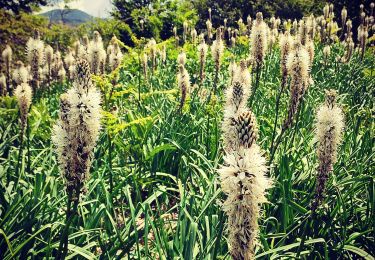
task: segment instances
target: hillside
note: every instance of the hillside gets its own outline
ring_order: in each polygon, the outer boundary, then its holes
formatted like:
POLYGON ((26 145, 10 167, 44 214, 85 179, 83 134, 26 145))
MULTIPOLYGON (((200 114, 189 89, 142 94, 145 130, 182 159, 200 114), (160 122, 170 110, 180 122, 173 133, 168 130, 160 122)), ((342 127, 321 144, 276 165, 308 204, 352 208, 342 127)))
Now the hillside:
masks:
POLYGON ((52 21, 52 23, 59 23, 63 20, 65 24, 74 25, 78 25, 89 21, 93 19, 94 17, 80 10, 76 9, 65 10, 63 9, 56 9, 41 14, 39 14, 45 17, 46 17, 52 21), (63 15, 63 19, 62 18, 63 15))

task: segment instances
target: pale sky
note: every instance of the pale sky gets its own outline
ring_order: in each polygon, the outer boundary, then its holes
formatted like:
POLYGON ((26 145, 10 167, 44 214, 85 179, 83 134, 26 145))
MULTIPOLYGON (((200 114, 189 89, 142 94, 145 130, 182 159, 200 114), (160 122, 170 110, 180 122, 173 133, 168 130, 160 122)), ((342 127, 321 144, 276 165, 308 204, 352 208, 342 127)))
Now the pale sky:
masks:
MULTIPOLYGON (((102 18, 106 18, 110 16, 110 12, 112 8, 112 5, 111 0, 73 0, 70 4, 69 2, 69 7, 73 9, 78 9, 83 11, 93 16, 102 18)), ((42 7, 41 13, 51 10, 56 9, 63 8, 64 4, 63 1, 53 6, 48 6, 42 7)))

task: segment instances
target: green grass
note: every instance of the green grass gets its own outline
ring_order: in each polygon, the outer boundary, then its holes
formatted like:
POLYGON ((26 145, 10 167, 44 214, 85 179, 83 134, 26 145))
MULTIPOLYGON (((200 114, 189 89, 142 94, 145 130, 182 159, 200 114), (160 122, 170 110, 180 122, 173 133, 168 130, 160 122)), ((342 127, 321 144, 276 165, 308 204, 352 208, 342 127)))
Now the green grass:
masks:
MULTIPOLYGON (((232 56, 237 60, 248 55, 248 47, 240 44, 234 49, 226 50, 219 78, 219 95, 209 101, 199 96, 198 89, 191 94, 182 114, 178 112, 178 94, 176 80, 176 60, 178 51, 169 45, 167 64, 159 66, 147 83, 137 75, 140 69, 135 52, 126 53, 118 83, 115 87, 103 78, 100 82, 105 100, 102 110, 109 111, 113 105, 118 107, 118 116, 105 115, 102 130, 94 153, 95 157, 85 192, 79 205, 79 215, 70 231, 68 258, 107 259, 159 258, 166 259, 229 259, 225 230, 226 219, 220 207, 220 201, 224 199, 216 171, 222 161, 223 152, 220 129, 224 100, 223 93, 229 77, 227 67, 232 56), (107 96, 114 87, 112 98, 107 96)), ((373 146, 374 124, 371 118, 375 80, 373 49, 368 50, 362 63, 356 54, 348 64, 337 63, 335 58, 344 52, 338 44, 333 47, 330 61, 326 67, 322 62, 322 46, 317 43, 312 75, 314 82, 305 95, 298 122, 287 132, 277 150, 273 166, 269 172, 275 183, 268 196, 270 202, 264 206, 260 237, 261 247, 257 247, 257 258, 262 259, 292 258, 296 256, 303 232, 303 227, 307 227, 301 257, 311 259, 373 259, 374 251, 374 151, 373 146), (311 220, 309 206, 314 195, 317 162, 314 138, 315 113, 324 96, 324 89, 336 89, 345 114, 346 127, 337 162, 327 185, 327 196, 315 219, 311 220)), ((64 225, 67 198, 63 178, 58 170, 56 157, 51 141, 51 130, 58 113, 58 98, 70 85, 55 84, 49 92, 35 97, 29 116, 30 134, 26 140, 29 151, 23 153, 19 175, 15 174, 19 145, 18 107, 14 97, 0 98, 0 187, 0 259, 50 258, 56 255, 61 229, 64 225)), ((274 49, 268 54, 251 110, 256 114, 260 132, 259 143, 268 158, 271 144, 276 98, 280 86, 279 49, 274 49)), ((188 44, 184 47, 188 57, 187 69, 190 74, 192 85, 199 82, 199 67, 195 47, 188 44)), ((201 88, 213 90, 214 64, 210 56, 206 68, 206 80, 201 88)), ((287 89, 281 98, 279 130, 287 111, 289 93, 287 89)))

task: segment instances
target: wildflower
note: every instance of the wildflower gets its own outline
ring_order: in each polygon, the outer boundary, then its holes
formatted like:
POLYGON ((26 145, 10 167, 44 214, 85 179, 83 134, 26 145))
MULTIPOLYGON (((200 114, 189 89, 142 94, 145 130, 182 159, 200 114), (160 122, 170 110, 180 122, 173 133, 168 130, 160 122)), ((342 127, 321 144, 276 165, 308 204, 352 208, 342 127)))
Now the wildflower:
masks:
POLYGON ((306 48, 308 52, 309 56, 309 71, 311 71, 312 66, 314 58, 315 52, 314 42, 308 37, 306 42, 305 45, 306 48))
POLYGON ((9 83, 10 81, 11 68, 13 52, 10 46, 8 45, 6 45, 6 46, 2 53, 2 57, 5 67, 6 79, 9 83))
POLYGON ((0 74, 0 96, 6 96, 7 92, 7 83, 6 78, 4 74, 0 74))
POLYGON ((317 112, 316 135, 316 139, 318 143, 317 153, 319 162, 317 181, 314 200, 312 204, 312 210, 315 211, 322 201, 324 196, 325 186, 330 174, 333 170, 333 165, 337 160, 337 151, 342 139, 342 135, 344 126, 344 116, 342 110, 336 103, 336 98, 337 92, 334 90, 326 91, 326 98, 325 103, 321 105, 317 112))
POLYGON ((280 62, 280 66, 282 77, 282 81, 281 85, 283 89, 287 81, 288 72, 287 67, 287 58, 290 52, 292 51, 293 47, 293 38, 287 30, 285 33, 281 35, 279 43, 280 45, 280 55, 281 53, 280 62))
POLYGON ((20 112, 21 132, 20 130, 21 142, 23 139, 23 134, 25 130, 27 123, 27 119, 29 110, 32 100, 32 90, 30 86, 26 83, 20 83, 15 90, 14 94, 17 99, 19 107, 20 112))
POLYGON ((341 16, 342 30, 344 29, 347 17, 347 11, 346 7, 343 7, 342 11, 341 12, 341 16))
POLYGON ((30 72, 31 76, 31 80, 32 86, 35 90, 39 88, 40 83, 41 79, 41 71, 40 67, 41 67, 44 61, 44 45, 43 41, 40 40, 40 36, 38 31, 35 31, 35 33, 34 38, 30 38, 27 43, 26 46, 26 50, 28 61, 31 67, 31 71, 30 72))
POLYGON ((327 45, 323 48, 323 53, 324 63, 327 64, 331 51, 330 47, 331 46, 327 45))
POLYGON ((69 48, 67 52, 67 53, 64 59, 65 67, 67 68, 68 72, 68 79, 72 80, 74 76, 74 72, 75 68, 74 69, 75 59, 73 55, 73 53, 69 48))
POLYGON ((284 132, 292 123, 294 118, 301 100, 308 86, 309 76, 309 55, 305 47, 301 43, 298 39, 295 43, 294 49, 288 56, 286 64, 291 80, 290 83, 290 99, 289 104, 288 115, 284 122, 283 126, 284 132))
POLYGON ((195 46, 196 43, 197 33, 196 29, 193 29, 191 32, 191 36, 192 42, 195 46))
POLYGON ((221 187, 227 198, 223 204, 223 211, 227 214, 228 218, 227 229, 229 234, 228 239, 230 247, 230 253, 234 259, 253 259, 255 247, 259 231, 258 221, 260 214, 260 204, 267 202, 265 195, 267 190, 272 186, 271 182, 265 175, 267 171, 265 164, 265 158, 263 157, 259 147, 255 142, 257 138, 257 127, 255 117, 253 113, 249 111, 245 111, 238 116, 233 122, 237 134, 238 150, 228 153, 224 158, 224 165, 217 171, 220 175, 221 187))
POLYGON ((231 38, 231 47, 234 48, 236 44, 236 38, 232 37, 231 38))
POLYGON ((261 12, 256 13, 256 20, 253 25, 252 28, 251 32, 252 32, 250 37, 251 39, 251 55, 253 56, 256 63, 257 67, 260 67, 263 63, 267 49, 267 32, 268 28, 266 24, 263 20, 263 16, 261 12))
POLYGON ((188 25, 187 21, 184 21, 183 24, 183 39, 185 43, 187 39, 188 29, 188 25))
POLYGON ((51 79, 51 73, 53 57, 53 53, 54 53, 53 49, 50 45, 46 44, 44 52, 45 52, 45 57, 47 72, 47 81, 49 82, 51 79))
POLYGON ((123 55, 119 46, 116 36, 113 36, 112 41, 111 39, 112 44, 110 45, 111 47, 111 49, 107 50, 107 54, 109 62, 109 65, 112 71, 114 70, 120 65, 123 55))
POLYGON ((52 68, 51 73, 53 78, 61 80, 61 76, 64 76, 63 69, 64 69, 63 62, 61 56, 61 54, 59 50, 56 50, 56 51, 53 56, 52 64, 52 68))
POLYGON ((208 40, 212 38, 212 24, 210 20, 207 20, 206 23, 207 30, 207 34, 208 40))
POLYGON ((204 70, 205 66, 207 53, 208 47, 204 40, 204 39, 202 36, 200 44, 198 46, 198 54, 200 66, 200 79, 201 83, 202 83, 205 76, 204 70))
POLYGON ((177 61, 179 66, 180 65, 185 66, 186 62, 186 54, 185 52, 181 52, 178 56, 177 61))
POLYGON ((27 83, 29 78, 29 75, 27 70, 22 61, 17 61, 16 63, 16 67, 12 74, 13 81, 17 84, 15 85, 20 85, 23 83, 27 83))
POLYGON ((179 64, 179 70, 177 76, 177 80, 179 88, 181 91, 181 96, 179 108, 181 111, 185 103, 187 96, 187 94, 190 88, 190 78, 188 73, 183 64, 179 64))
POLYGON ((242 60, 239 67, 234 63, 230 66, 233 74, 232 78, 232 83, 227 89, 225 93, 226 101, 224 112, 224 117, 223 121, 222 130, 224 137, 224 147, 225 151, 230 152, 236 149, 237 145, 237 137, 233 122, 242 111, 244 111, 246 107, 248 98, 249 98, 251 89, 251 77, 246 65, 246 61, 242 60))
POLYGON ((216 40, 212 43, 211 50, 212 56, 215 63, 215 88, 218 79, 218 75, 220 70, 221 61, 224 51, 224 45, 221 36, 221 30, 222 29, 218 28, 216 34, 216 40))
POLYGON ((368 35, 367 27, 363 25, 360 25, 358 28, 358 38, 359 44, 361 51, 361 59, 363 59, 365 51, 368 35))
POLYGON ((92 152, 99 134, 100 126, 100 94, 95 88, 90 79, 90 68, 88 64, 85 60, 78 60, 76 67, 76 76, 73 82, 73 88, 61 96, 60 101, 60 108, 59 119, 53 129, 53 133, 52 140, 55 145, 61 172, 67 182, 66 189, 70 195, 68 199, 73 200, 79 200, 79 194, 84 182, 88 177, 89 170, 91 164, 92 152))
POLYGON ((249 14, 247 17, 247 23, 248 35, 250 35, 251 34, 252 20, 251 16, 249 14))
POLYGON ((99 33, 100 32, 95 31, 94 34, 93 38, 88 45, 87 52, 90 65, 93 74, 94 74, 98 75, 103 73, 104 71, 105 62, 106 58, 106 53, 103 47, 103 44, 102 39, 99 33))

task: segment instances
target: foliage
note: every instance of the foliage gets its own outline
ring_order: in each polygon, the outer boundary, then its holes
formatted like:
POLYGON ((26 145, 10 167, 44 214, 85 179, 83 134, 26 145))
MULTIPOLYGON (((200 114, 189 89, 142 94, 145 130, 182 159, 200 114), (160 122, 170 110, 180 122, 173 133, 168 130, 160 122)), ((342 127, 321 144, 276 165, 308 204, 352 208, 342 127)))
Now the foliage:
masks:
POLYGON ((21 0, 23 1, 17 0, 6 0, 0 2, 0 9, 12 11, 13 13, 18 14, 23 11, 24 12, 28 12, 28 13, 32 12, 33 7, 36 7, 40 5, 47 5, 48 1, 46 0, 21 0))
POLYGON ((133 1, 119 0, 115 0, 113 3, 115 8, 112 14, 115 18, 127 23, 134 32, 138 38, 143 37, 149 38, 153 37, 158 40, 161 39, 166 39, 172 36, 173 34, 172 30, 174 26, 182 30, 183 21, 189 21, 190 25, 194 26, 198 19, 195 11, 189 1, 165 0, 167 1, 151 1, 137 0, 133 1), (144 23, 142 30, 141 19, 144 23))
MULTIPOLYGON (((223 157, 220 128, 224 103, 223 90, 227 85, 229 60, 248 56, 248 39, 241 39, 236 47, 226 50, 219 78, 218 95, 209 99, 203 94, 213 89, 214 65, 212 58, 208 58, 204 84, 191 91, 185 114, 177 111, 179 98, 175 75, 177 70, 176 57, 181 50, 174 47, 173 41, 165 42, 168 54, 166 64, 160 64, 147 82, 142 75, 138 57, 142 50, 129 48, 120 67, 116 72, 120 78, 112 85, 113 75, 93 78, 103 93, 103 127, 97 147, 86 192, 80 203, 77 227, 69 238, 69 258, 104 259, 124 258, 209 259, 229 259, 224 227, 225 219, 220 206, 222 195, 216 171, 223 157), (115 105, 117 112, 111 111, 115 105)), ((304 224, 308 227, 306 234, 307 238, 301 257, 315 259, 372 259, 374 234, 374 154, 372 143, 374 128, 371 118, 373 103, 370 86, 374 86, 373 67, 375 60, 372 48, 367 51, 362 63, 357 52, 348 64, 338 63, 335 58, 343 53, 342 46, 335 44, 332 48, 332 54, 327 65, 322 64, 322 46, 317 44, 315 61, 312 68, 313 84, 306 94, 298 122, 285 138, 275 155, 275 167, 271 168, 269 174, 276 182, 268 197, 270 203, 264 206, 260 237, 261 245, 257 249, 257 257, 275 259, 296 257, 304 224), (317 106, 324 100, 324 90, 328 88, 338 89, 346 118, 346 129, 338 160, 328 183, 326 199, 314 222, 309 219, 309 206, 314 195, 316 159, 313 128, 317 106)), ((18 109, 14 98, 0 98, 0 141, 0 259, 52 258, 56 253, 61 228, 64 224, 66 197, 63 179, 58 170, 54 149, 50 141, 51 128, 57 117, 58 97, 69 85, 54 84, 44 96, 35 97, 29 118, 30 134, 27 138, 29 150, 22 156, 20 176, 14 175, 19 146, 18 109)), ((256 114, 260 128, 260 145, 268 157, 275 111, 275 102, 280 82, 279 51, 276 46, 267 56, 252 110, 256 114)), ((192 86, 199 81, 196 45, 186 44, 182 48, 188 56, 186 67, 191 77, 192 86)), ((287 114, 288 95, 286 91, 281 98, 281 118, 287 114)), ((104 28, 98 27, 103 34, 110 35, 104 28)))

